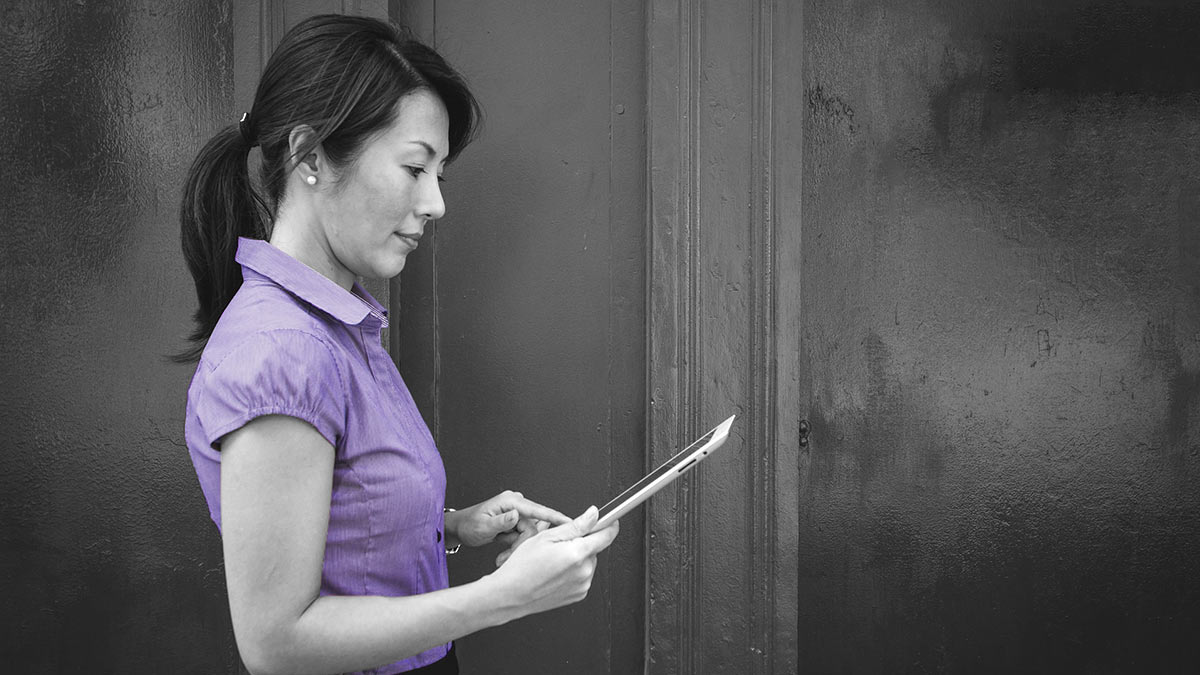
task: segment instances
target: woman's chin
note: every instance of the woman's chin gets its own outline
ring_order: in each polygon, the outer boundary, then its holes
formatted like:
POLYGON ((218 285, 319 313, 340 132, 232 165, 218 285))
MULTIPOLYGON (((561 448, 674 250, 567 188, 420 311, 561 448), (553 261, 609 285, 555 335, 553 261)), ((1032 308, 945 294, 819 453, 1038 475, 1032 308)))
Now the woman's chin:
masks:
POLYGON ((405 266, 407 258, 407 253, 391 258, 388 263, 382 271, 387 275, 382 278, 389 279, 399 275, 405 266))
POLYGON ((383 259, 377 258, 368 266, 357 273, 357 276, 367 279, 376 280, 388 280, 400 274, 405 266, 406 260, 406 255, 394 256, 396 255, 390 255, 383 259))

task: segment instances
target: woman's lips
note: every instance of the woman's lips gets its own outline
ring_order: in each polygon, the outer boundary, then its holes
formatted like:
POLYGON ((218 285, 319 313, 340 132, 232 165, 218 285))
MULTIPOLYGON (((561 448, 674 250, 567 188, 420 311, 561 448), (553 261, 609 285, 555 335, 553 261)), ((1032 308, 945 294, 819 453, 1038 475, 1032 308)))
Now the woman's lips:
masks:
POLYGON ((403 241, 409 245, 411 249, 416 249, 418 246, 418 239, 420 235, 414 236, 397 233, 395 234, 403 241))

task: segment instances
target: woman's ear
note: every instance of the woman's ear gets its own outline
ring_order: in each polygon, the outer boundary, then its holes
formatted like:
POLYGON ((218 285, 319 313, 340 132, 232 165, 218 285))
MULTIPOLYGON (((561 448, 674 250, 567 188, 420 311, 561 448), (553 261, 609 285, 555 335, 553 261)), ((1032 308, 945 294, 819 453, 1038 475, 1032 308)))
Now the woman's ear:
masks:
POLYGON ((289 135, 289 171, 298 169, 303 163, 305 177, 317 175, 324 162, 322 149, 320 145, 312 146, 311 142, 315 135, 314 129, 307 125, 298 125, 292 129, 289 135))

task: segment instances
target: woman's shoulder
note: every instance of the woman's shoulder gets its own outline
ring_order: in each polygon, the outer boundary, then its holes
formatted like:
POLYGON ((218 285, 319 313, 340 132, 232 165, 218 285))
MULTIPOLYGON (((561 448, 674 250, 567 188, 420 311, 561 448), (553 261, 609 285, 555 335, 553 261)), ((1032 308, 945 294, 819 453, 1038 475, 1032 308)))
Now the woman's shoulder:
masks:
POLYGON ((188 416, 195 416, 205 437, 201 445, 214 447, 221 437, 258 416, 270 414, 291 416, 309 422, 336 446, 344 431, 350 388, 347 355, 318 316, 289 300, 253 292, 242 294, 238 295, 225 311, 205 348, 188 391, 188 416))
POLYGON ((282 288, 268 283, 246 283, 237 293, 219 319, 202 355, 201 362, 213 369, 232 356, 241 356, 245 358, 268 358, 274 356, 284 360, 324 353, 333 358, 340 351, 333 333, 335 326, 331 319, 282 288))

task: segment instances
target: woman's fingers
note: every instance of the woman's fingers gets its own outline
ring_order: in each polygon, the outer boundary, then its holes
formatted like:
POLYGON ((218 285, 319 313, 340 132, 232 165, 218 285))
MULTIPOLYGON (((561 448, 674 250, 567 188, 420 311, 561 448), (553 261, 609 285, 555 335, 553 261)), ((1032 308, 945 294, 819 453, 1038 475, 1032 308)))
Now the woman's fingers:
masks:
POLYGON ((520 508, 522 515, 526 518, 546 521, 552 525, 560 525, 570 522, 572 519, 558 511, 523 498, 523 503, 520 508))
POLYGON ((499 533, 516 530, 520 517, 518 510, 513 509, 491 516, 488 528, 492 533, 499 533))
POLYGON ((526 541, 549 528, 549 522, 537 520, 526 520, 522 519, 518 525, 519 532, 507 532, 498 536, 495 540, 509 547, 497 556, 496 566, 499 567, 511 556, 514 551, 526 541))
POLYGON ((588 533, 598 520, 598 510, 595 506, 591 506, 577 518, 565 524, 560 525, 548 531, 548 537, 553 541, 566 541, 582 537, 588 533))
POLYGON ((505 510, 517 509, 523 519, 545 520, 555 525, 564 524, 571 521, 570 518, 558 511, 528 499, 521 492, 507 491, 495 497, 497 508, 505 510))

